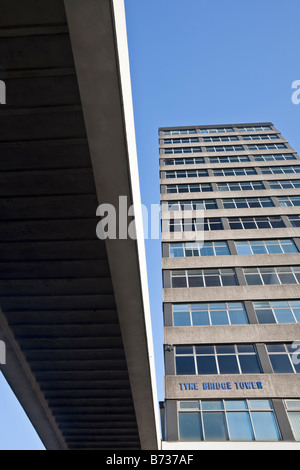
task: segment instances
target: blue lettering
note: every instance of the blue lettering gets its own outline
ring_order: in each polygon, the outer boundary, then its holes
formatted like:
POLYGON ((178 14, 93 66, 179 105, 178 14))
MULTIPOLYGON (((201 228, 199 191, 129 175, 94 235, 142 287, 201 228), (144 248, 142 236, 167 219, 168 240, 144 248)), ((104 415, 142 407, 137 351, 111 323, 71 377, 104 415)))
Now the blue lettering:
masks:
POLYGON ((229 382, 227 382, 227 388, 231 390, 232 388, 231 383, 229 382))
POLYGON ((261 382, 257 382, 257 385, 258 389, 263 389, 263 386, 261 382))
POLYGON ((203 388, 204 390, 208 390, 208 383, 203 383, 203 388))

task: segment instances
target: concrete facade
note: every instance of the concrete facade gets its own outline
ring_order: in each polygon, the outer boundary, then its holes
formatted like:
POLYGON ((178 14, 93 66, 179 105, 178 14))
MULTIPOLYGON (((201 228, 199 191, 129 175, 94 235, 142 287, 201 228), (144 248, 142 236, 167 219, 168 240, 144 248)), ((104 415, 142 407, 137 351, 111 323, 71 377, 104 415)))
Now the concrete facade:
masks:
POLYGON ((300 225, 291 221, 289 217, 300 214, 297 204, 284 206, 280 204, 279 197, 300 196, 300 189, 270 189, 268 181, 298 180, 300 160, 298 155, 271 122, 261 123, 163 128, 159 130, 161 196, 162 208, 162 253, 164 321, 165 383, 164 426, 163 449, 254 448, 274 448, 275 443, 265 436, 263 445, 253 426, 254 438, 242 443, 235 443, 229 424, 226 420, 227 437, 212 442, 206 432, 202 402, 224 403, 228 400, 239 403, 268 403, 278 429, 277 448, 300 449, 299 434, 294 420, 296 416, 300 419, 300 409, 292 415, 289 411, 290 403, 300 405, 300 382, 299 369, 295 366, 292 373, 275 370, 271 346, 288 347, 291 354, 292 343, 300 340, 300 319, 287 322, 277 319, 273 323, 263 322, 259 316, 255 302, 288 302, 300 299, 300 285, 298 280, 292 283, 275 282, 272 277, 261 285, 248 285, 243 268, 285 268, 300 266, 300 225), (206 242, 227 242, 228 255, 214 256, 201 255, 170 257, 169 250, 173 243, 194 243, 196 232, 171 232, 167 221, 197 217, 197 211, 169 211, 166 203, 174 201, 190 201, 195 200, 216 200, 217 208, 204 210, 204 218, 221 219, 223 230, 208 230, 199 234, 206 242), (260 367, 260 373, 222 373, 221 368, 217 374, 212 371, 198 375, 197 356, 197 346, 219 347, 226 346, 250 345, 254 347, 260 367), (212 323, 211 316, 208 324, 192 324, 192 310, 195 306, 219 303, 242 304, 247 317, 245 324, 233 323, 229 319, 228 324, 212 323), (172 273, 187 272, 192 274, 198 270, 212 274, 212 270, 233 268, 236 278, 236 285, 228 286, 223 285, 186 287, 172 284, 172 273), (245 240, 253 241, 284 240, 289 239, 294 243, 295 253, 237 254, 235 242, 245 240), (246 217, 279 217, 282 223, 281 228, 254 228, 233 230, 229 227, 232 219, 246 217), (184 416, 192 422, 184 430, 178 416, 188 409, 189 403, 196 408, 200 402, 202 437, 194 437, 190 440, 186 437, 193 431, 192 410, 184 416), (177 348, 194 347, 195 371, 191 374, 177 371, 177 348), (242 198, 271 198, 272 207, 249 207, 226 209, 221 201, 242 198), (264 189, 248 191, 218 191, 217 183, 256 182, 262 182, 264 189), (167 187, 177 185, 211 183, 212 191, 175 192, 168 193, 167 187), (217 169, 238 169, 255 169, 256 174, 215 176, 213 171, 217 169), (187 170, 200 170, 207 169, 208 176, 176 178, 168 172, 187 170), (183 307, 191 312, 182 323, 174 323, 173 310, 183 307), (291 167, 295 167, 291 172, 263 174, 261 169, 267 167, 291 167), (210 151, 210 147, 242 145, 238 150, 210 151), (203 159, 184 163, 180 159, 203 159), (253 145, 268 146, 253 149, 253 145), (211 142, 204 141, 211 137, 215 140, 211 142), (241 161, 236 161, 236 156, 241 157, 241 161), (225 140, 231 137, 235 140, 225 140))

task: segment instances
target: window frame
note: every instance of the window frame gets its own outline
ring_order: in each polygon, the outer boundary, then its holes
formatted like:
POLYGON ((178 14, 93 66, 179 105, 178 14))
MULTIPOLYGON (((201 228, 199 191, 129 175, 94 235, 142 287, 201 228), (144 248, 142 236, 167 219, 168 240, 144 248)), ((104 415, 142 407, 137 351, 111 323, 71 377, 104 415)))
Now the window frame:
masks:
POLYGON ((176 376, 185 375, 205 376, 216 375, 220 376, 229 374, 230 375, 239 375, 256 374, 261 375, 263 372, 258 352, 255 344, 245 343, 235 344, 200 345, 177 345, 174 349, 174 360, 175 374, 176 376), (193 370, 194 368, 195 373, 186 372, 178 374, 177 358, 187 357, 193 357, 194 363, 193 370), (259 371, 251 372, 243 372, 243 367, 241 362, 241 358, 246 356, 251 356, 256 358, 259 371), (210 358, 214 363, 216 370, 206 373, 202 370, 199 371, 198 357, 206 358, 210 358), (232 371, 221 372, 221 358, 225 357, 234 358, 238 372, 232 371), (192 353, 187 353, 181 354, 176 352, 180 348, 192 348, 192 353), (253 352, 249 351, 243 352, 239 351, 238 347, 249 347, 253 348, 253 352), (211 349, 211 352, 201 353, 197 352, 197 348, 202 348, 201 347, 211 349), (222 352, 218 352, 218 348, 222 348, 226 350, 226 348, 231 348, 231 352, 222 352))
POLYGON ((243 301, 239 302, 237 301, 235 302, 213 302, 191 303, 186 303, 172 304, 172 323, 173 327, 192 326, 190 327, 199 326, 206 326, 241 325, 250 324, 247 312, 245 305, 243 301), (175 325, 176 322, 175 317, 178 312, 184 313, 182 312, 188 313, 189 323, 188 325, 184 325, 180 324, 175 325), (221 323, 215 322, 212 318, 213 311, 214 313, 219 311, 226 311, 227 323, 221 323), (198 313, 202 311, 207 314, 208 323, 204 323, 200 324, 194 321, 194 317, 193 313, 198 313), (248 321, 245 322, 232 322, 232 318, 231 316, 234 311, 239 312, 244 316, 242 317, 248 321))
POLYGON ((283 300, 268 300, 254 301, 252 302, 253 308, 259 324, 295 324, 300 323, 300 299, 299 302, 299 307, 291 305, 291 302, 297 302, 297 300, 285 299, 283 300), (285 322, 279 321, 276 311, 275 309, 288 310, 290 314, 294 320, 293 322, 285 322), (273 318, 274 321, 265 323, 260 321, 260 314, 257 312, 260 310, 267 310, 272 312, 273 318), (293 309, 299 308, 299 322, 293 309), (276 304, 283 303, 287 304, 287 306, 282 306, 274 305, 272 304, 276 304), (256 304, 269 304, 262 306, 256 304))
POLYGON ((220 287, 237 286, 239 285, 237 276, 235 268, 217 268, 215 269, 194 269, 172 270, 170 271, 171 287, 174 288, 192 288, 207 287, 205 288, 214 287, 220 287), (185 285, 179 286, 174 286, 173 279, 177 278, 185 279, 185 285), (197 286, 191 285, 191 279, 198 277, 202 279, 201 285, 197 286), (219 283, 215 284, 207 284, 207 280, 210 279, 212 282, 212 278, 219 278, 219 283), (225 279, 231 277, 235 280, 235 284, 229 284, 227 283, 223 284, 225 279))
POLYGON ((203 413, 212 413, 216 412, 223 413, 226 426, 226 437, 225 441, 238 442, 238 439, 231 439, 232 432, 230 428, 228 417, 228 413, 245 413, 249 417, 248 421, 251 425, 250 433, 253 438, 245 442, 278 442, 282 441, 282 437, 279 425, 272 401, 271 399, 244 399, 239 399, 196 400, 178 400, 176 405, 177 409, 178 433, 178 440, 182 442, 189 440, 187 439, 182 439, 180 432, 180 414, 189 413, 196 413, 200 414, 200 418, 202 439, 192 439, 196 442, 206 442, 210 439, 206 439, 204 422, 203 417, 203 413), (268 413, 272 416, 272 420, 274 424, 274 429, 277 439, 258 439, 258 431, 255 426, 253 413, 268 413), (233 407, 229 407, 229 403, 242 403, 241 408, 233 407), (203 407, 203 403, 215 403, 215 408, 203 407), (189 403, 194 405, 189 408, 185 405, 189 403), (221 404, 218 408, 217 404, 221 404), (263 402, 266 405, 262 406, 263 402), (185 406, 181 407, 183 403, 185 406))

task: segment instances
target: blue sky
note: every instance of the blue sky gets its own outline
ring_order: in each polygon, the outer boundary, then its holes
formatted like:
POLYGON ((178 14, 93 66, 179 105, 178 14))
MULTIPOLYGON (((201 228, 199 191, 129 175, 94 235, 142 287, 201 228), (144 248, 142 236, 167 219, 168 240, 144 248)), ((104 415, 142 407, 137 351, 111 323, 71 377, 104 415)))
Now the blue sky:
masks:
MULTIPOLYGON (((300 152, 300 105, 291 104, 292 82, 300 79, 299 53, 300 35, 299 21, 300 15, 300 0, 253 0, 249 2, 238 0, 125 0, 133 95, 142 202, 148 206, 159 201, 158 127, 268 121, 272 121, 294 148, 300 152)), ((0 430, 0 449, 41 449, 41 445, 19 405, 0 376, 0 416, 2 424, 0 430)), ((163 400, 162 312, 161 254, 160 240, 146 240, 146 247, 150 296, 156 355, 158 391, 159 400, 163 400)))
MULTIPOLYGON (((209 0, 125 0, 133 95, 142 202, 148 206, 159 201, 158 128, 166 126, 184 126, 272 121, 296 150, 300 150, 299 124, 300 120, 300 105, 296 106, 291 101, 293 80, 300 80, 300 72, 298 46, 300 42, 299 20, 300 16, 300 0, 252 0, 248 2, 237 0, 209 0)), ((159 400, 163 399, 162 314, 161 250, 159 241, 147 240, 146 247, 149 285, 156 356, 159 400)))

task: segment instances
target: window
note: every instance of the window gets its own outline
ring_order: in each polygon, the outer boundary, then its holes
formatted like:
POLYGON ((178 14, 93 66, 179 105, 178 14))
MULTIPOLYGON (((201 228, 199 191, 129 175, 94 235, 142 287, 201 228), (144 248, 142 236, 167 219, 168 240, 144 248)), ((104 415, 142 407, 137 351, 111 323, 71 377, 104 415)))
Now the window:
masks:
POLYGON ((267 344, 267 349, 269 357, 274 373, 300 373, 300 365, 295 363, 298 361, 293 361, 293 354, 295 353, 295 349, 293 349, 292 344, 273 343, 268 345, 267 344))
POLYGON ((241 131, 253 132, 254 131, 265 131, 272 130, 272 127, 270 126, 250 126, 246 127, 238 127, 238 130, 241 131))
POLYGON ((217 242, 196 242, 174 243, 170 243, 170 257, 188 257, 211 256, 230 255, 230 253, 227 242, 215 241, 217 242))
POLYGON ((223 137, 211 137, 203 138, 203 142, 215 142, 232 141, 237 141, 240 139, 236 136, 225 136, 223 137))
POLYGON ((296 206, 300 206, 300 196, 291 196, 287 197, 277 197, 278 203, 279 203, 281 207, 296 206))
POLYGON ((197 133, 196 129, 185 129, 183 130, 169 130, 163 131, 163 135, 182 135, 191 134, 195 134, 197 133))
POLYGON ((290 160, 294 160, 298 158, 295 155, 288 153, 284 154, 272 154, 254 155, 253 157, 255 161, 271 161, 290 160))
POLYGON ((171 219, 170 221, 163 219, 162 226, 163 232, 165 231, 173 233, 173 232, 192 231, 200 231, 223 230, 222 222, 220 218, 206 218, 198 221, 197 219, 171 219), (166 230, 164 230, 165 224, 167 225, 166 230))
POLYGON ((280 144, 282 143, 278 144, 264 144, 248 145, 248 149, 251 150, 264 150, 281 149, 285 149, 288 147, 284 144, 280 144))
POLYGON ((210 400, 182 401, 178 402, 179 439, 183 441, 279 441, 281 438, 271 400, 210 400))
POLYGON ((164 151, 165 154, 169 154, 184 153, 191 153, 202 152, 201 147, 196 147, 186 147, 180 148, 182 147, 169 148, 165 148, 164 151))
POLYGON ((241 241, 236 241, 235 244, 238 255, 245 255, 268 254, 273 254, 294 253, 298 253, 298 250, 292 239, 283 239, 281 240, 253 240, 249 241, 245 240, 241 241))
POLYGON ((217 209, 217 204, 215 200, 211 199, 208 200, 202 200, 180 201, 169 201, 168 204, 168 210, 171 211, 178 211, 197 210, 201 210, 205 209, 206 210, 217 209))
POLYGON ((293 227, 300 227, 300 216, 298 215, 291 215, 293 216, 288 216, 288 218, 290 222, 293 227))
MULTIPOLYGON (((240 198, 236 199, 224 199, 222 200, 224 209, 247 208, 271 207, 275 206, 274 205, 271 199, 272 198, 240 198)), ((299 198, 299 206, 300 204, 300 196, 299 198)))
POLYGON ((181 304, 173 304, 173 326, 197 326, 220 325, 241 325, 249 323, 244 304, 241 302, 231 302, 225 303, 218 302, 214 303, 181 304))
POLYGON ((218 152, 235 151, 243 151, 244 149, 245 148, 241 145, 236 145, 232 146, 216 146, 206 147, 206 152, 218 152))
POLYGON ((262 373, 257 354, 256 348, 253 344, 231 345, 227 345, 206 346, 208 345, 186 346, 176 346, 175 351, 176 375, 193 375, 238 374, 258 374, 262 373))
POLYGON ((293 434, 296 441, 300 441, 300 400, 285 400, 285 405, 287 410, 287 414, 290 422, 293 434))
POLYGON ((264 190, 266 189, 263 183, 263 182, 258 181, 256 182, 243 182, 223 183, 217 183, 217 187, 218 191, 241 191, 264 190))
POLYGON ((210 269, 198 270, 198 269, 171 271, 171 285, 173 288, 190 287, 188 288, 197 287, 206 287, 227 286, 231 286, 238 285, 235 270, 231 268, 226 268, 222 269, 210 269))
MULTIPOLYGON (((228 219, 229 223, 230 229, 234 230, 255 229, 276 228, 286 227, 281 217, 277 216, 278 217, 250 217, 230 218, 228 219)), ((300 225, 300 218, 299 220, 299 227, 300 225)))
POLYGON ((232 168, 230 169, 219 169, 213 170, 213 176, 233 176, 252 175, 257 174, 257 172, 255 168, 232 168))
POLYGON ((248 156, 223 156, 221 157, 210 157, 209 159, 209 163, 215 164, 216 163, 230 163, 245 162, 249 162, 250 160, 248 156))
POLYGON ((200 133, 219 133, 234 132, 234 129, 230 127, 226 128, 209 128, 203 129, 205 128, 200 129, 200 133))
POLYGON ((261 135, 243 135, 242 138, 244 140, 258 140, 275 139, 279 139, 279 136, 276 134, 263 134, 261 135))
POLYGON ((251 268, 243 268, 247 284, 248 285, 259 285, 294 284, 300 284, 300 267, 295 266, 291 267, 283 266, 285 267, 281 267, 251 268))
POLYGON ((212 185, 208 183, 198 183, 196 184, 183 184, 171 185, 167 185, 166 189, 168 194, 171 193, 177 193, 206 192, 211 192, 212 190, 212 185))
POLYGON ((275 301, 259 301, 253 302, 253 306, 257 317, 260 324, 279 324, 300 323, 300 300, 279 301, 275 301))
POLYGON ((202 164, 205 162, 203 157, 196 157, 194 158, 183 158, 169 159, 161 160, 163 164, 168 166, 173 165, 183 165, 198 164, 202 164))
POLYGON ((271 189, 295 189, 300 188, 300 180, 279 180, 277 181, 268 181, 268 183, 271 189))
POLYGON ((273 167, 260 167, 262 174, 283 174, 296 173, 300 173, 300 165, 298 166, 293 166, 273 167))
POLYGON ((203 177, 207 177, 208 175, 208 171, 206 170, 177 170, 173 171, 166 171, 166 173, 165 178, 169 179, 170 178, 190 178, 203 177))
POLYGON ((192 143, 199 142, 199 138, 173 138, 171 139, 165 139, 163 140, 163 144, 171 144, 188 143, 192 143))

